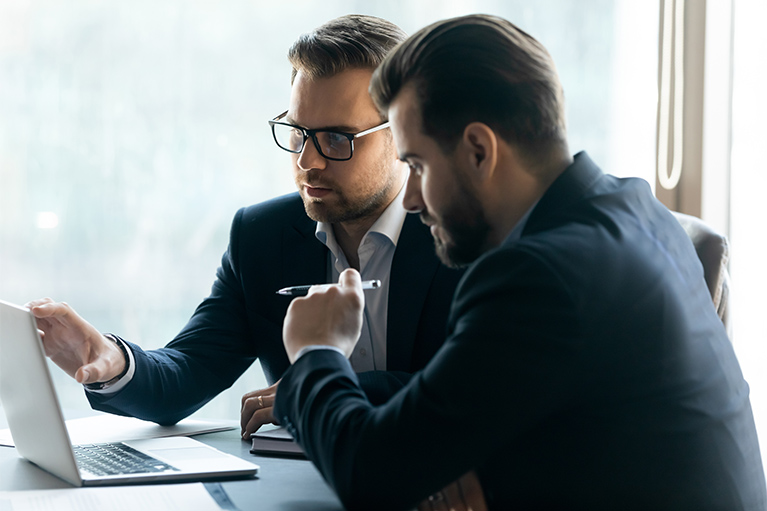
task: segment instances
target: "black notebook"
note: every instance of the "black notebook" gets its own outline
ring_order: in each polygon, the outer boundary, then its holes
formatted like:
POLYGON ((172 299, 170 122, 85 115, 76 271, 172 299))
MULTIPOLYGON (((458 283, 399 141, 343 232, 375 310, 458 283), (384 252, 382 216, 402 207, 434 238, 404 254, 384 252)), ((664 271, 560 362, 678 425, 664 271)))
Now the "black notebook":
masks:
POLYGON ((293 439, 289 432, 285 428, 279 427, 278 428, 261 431, 251 434, 252 444, 250 452, 254 454, 265 455, 273 455, 306 458, 303 450, 293 439))

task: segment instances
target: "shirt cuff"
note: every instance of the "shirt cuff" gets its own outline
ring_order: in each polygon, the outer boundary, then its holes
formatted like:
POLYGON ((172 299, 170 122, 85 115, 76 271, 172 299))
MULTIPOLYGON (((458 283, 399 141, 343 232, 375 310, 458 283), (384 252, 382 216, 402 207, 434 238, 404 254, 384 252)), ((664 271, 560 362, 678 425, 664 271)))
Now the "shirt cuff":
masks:
POLYGON ((334 346, 326 345, 309 345, 300 349, 296 356, 294 363, 298 360, 305 354, 311 351, 320 350, 330 350, 335 351, 341 354, 344 358, 348 358, 343 351, 339 348, 334 346))
POLYGON ((132 350, 128 344, 118 336, 113 335, 114 338, 124 346, 128 357, 129 368, 125 375, 116 382, 105 389, 98 390, 88 389, 86 386, 86 391, 95 394, 108 395, 116 393, 125 387, 132 379, 135 373, 135 359, 132 350))

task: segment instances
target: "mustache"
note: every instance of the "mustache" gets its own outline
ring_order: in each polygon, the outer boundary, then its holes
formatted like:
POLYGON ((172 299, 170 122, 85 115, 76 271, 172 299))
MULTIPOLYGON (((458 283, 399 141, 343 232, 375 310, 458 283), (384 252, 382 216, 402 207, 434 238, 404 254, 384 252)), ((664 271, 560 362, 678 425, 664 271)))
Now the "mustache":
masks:
POLYGON ((430 225, 436 223, 434 217, 432 217, 426 209, 423 209, 419 214, 420 219, 423 224, 430 225))
POLYGON ((334 188, 334 183, 325 179, 325 177, 320 174, 306 173, 302 179, 296 179, 302 185, 307 185, 314 188, 334 188))

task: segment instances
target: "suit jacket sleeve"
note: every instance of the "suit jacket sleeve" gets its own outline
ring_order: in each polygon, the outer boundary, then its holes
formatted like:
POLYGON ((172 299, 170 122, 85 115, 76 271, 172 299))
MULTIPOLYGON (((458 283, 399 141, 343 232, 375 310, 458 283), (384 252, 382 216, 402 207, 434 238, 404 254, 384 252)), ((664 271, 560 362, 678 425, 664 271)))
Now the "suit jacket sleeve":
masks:
POLYGON ((502 439, 523 433, 544 413, 549 413, 564 399, 579 391, 572 383, 571 349, 561 341, 564 333, 577 331, 570 294, 544 262, 530 254, 499 252, 473 267, 459 286, 451 313, 451 335, 431 363, 385 405, 375 407, 367 400, 346 360, 335 352, 319 351, 306 354, 286 374, 277 393, 276 416, 289 427, 348 509, 406 509, 470 470, 482 467, 501 446, 502 439), (509 336, 509 325, 514 325, 514 336, 509 336))
MULTIPOLYGON (((273 291, 286 286, 325 281, 327 274, 327 249, 315 238, 315 223, 308 218, 297 193, 239 210, 232 224, 229 247, 222 259, 210 296, 204 300, 180 334, 163 349, 145 351, 131 343, 137 366, 134 378, 123 390, 111 395, 87 393, 92 406, 99 410, 136 417, 164 424, 172 424, 191 414, 228 387, 258 358, 268 382, 275 383, 290 366, 282 342, 282 323, 290 298, 275 295, 273 291)), ((436 258, 428 229, 413 216, 406 221, 392 268, 388 330, 388 370, 360 374, 360 383, 373 403, 382 403, 407 383, 411 373, 424 367, 444 341, 446 319, 451 296, 461 273, 442 268, 436 258)))
POLYGON ((258 355, 255 344, 249 340, 250 334, 242 287, 239 281, 238 254, 239 241, 238 236, 243 209, 235 217, 231 231, 230 246, 224 255, 209 297, 203 301, 181 333, 165 347, 157 350, 145 351, 131 343, 136 363, 136 375, 124 389, 113 395, 86 393, 93 408, 107 412, 136 417, 162 424, 173 424, 192 413, 229 386, 245 371, 258 355))

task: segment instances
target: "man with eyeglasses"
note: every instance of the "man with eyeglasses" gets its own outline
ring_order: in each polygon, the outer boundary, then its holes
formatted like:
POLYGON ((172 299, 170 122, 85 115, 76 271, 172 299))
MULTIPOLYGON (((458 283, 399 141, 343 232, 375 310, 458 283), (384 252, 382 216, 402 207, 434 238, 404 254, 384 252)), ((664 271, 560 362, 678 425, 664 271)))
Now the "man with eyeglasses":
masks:
POLYGON ((170 425, 189 415, 232 384, 258 358, 271 386, 242 396, 241 433, 246 439, 262 425, 273 421, 272 410, 277 383, 290 364, 282 342, 282 323, 291 298, 275 294, 283 287, 336 282, 340 273, 349 267, 358 270, 365 279, 381 281, 380 289, 368 291, 365 324, 356 350, 349 358, 371 400, 379 403, 404 385, 410 374, 423 368, 443 343, 450 299, 461 273, 441 266, 433 251, 429 229, 404 210, 401 200, 408 168, 397 158, 388 124, 375 107, 367 90, 374 70, 391 48, 407 37, 396 25, 376 17, 353 15, 338 18, 299 38, 287 53, 293 68, 289 109, 269 122, 277 146, 290 153, 298 192, 239 210, 234 219, 229 244, 209 297, 202 302, 180 334, 164 348, 147 351, 112 334, 103 335, 74 312, 67 304, 45 299, 28 303, 38 320, 48 356, 85 387, 93 408, 170 425))

